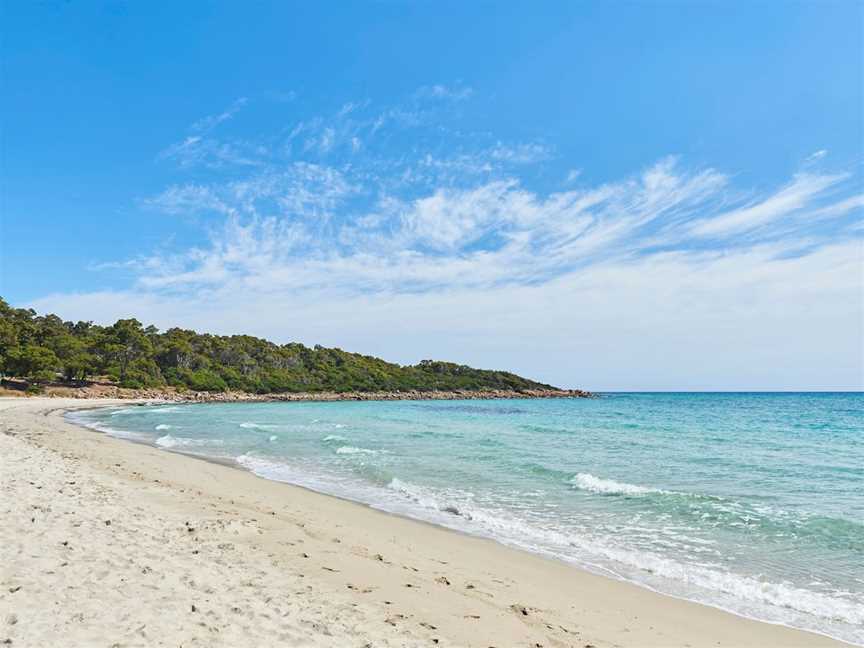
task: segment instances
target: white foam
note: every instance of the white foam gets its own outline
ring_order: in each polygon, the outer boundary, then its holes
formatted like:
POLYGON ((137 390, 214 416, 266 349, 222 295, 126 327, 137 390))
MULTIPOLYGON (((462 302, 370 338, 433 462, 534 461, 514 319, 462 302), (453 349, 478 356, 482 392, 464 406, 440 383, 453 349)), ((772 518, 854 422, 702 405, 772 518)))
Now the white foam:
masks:
POLYGON ((160 424, 155 427, 155 430, 159 431, 162 430, 166 430, 171 429, 172 426, 167 424, 160 424))
POLYGON ((210 445, 222 445, 223 441, 216 439, 212 440, 185 438, 187 437, 174 437, 169 434, 160 437, 156 439, 156 445, 166 448, 188 447, 192 447, 210 445))
POLYGON ((601 494, 609 494, 640 495, 652 493, 666 493, 667 491, 635 485, 597 477, 588 473, 579 473, 571 479, 571 483, 579 489, 601 494))
POLYGON ((274 435, 271 435, 268 440, 271 442, 274 442, 278 440, 278 436, 274 435))
POLYGON ((246 429, 270 429, 279 427, 278 425, 270 424, 262 424, 251 422, 244 422, 239 424, 239 427, 246 429))
POLYGON ((84 416, 74 416, 70 414, 68 417, 76 423, 90 429, 116 437, 136 441, 150 441, 151 437, 147 435, 139 433, 120 430, 115 429, 101 423, 89 419, 84 416))
POLYGON ((111 412, 111 416, 131 414, 158 414, 176 412, 180 411, 180 407, 176 406, 149 405, 142 405, 121 409, 111 412))
POLYGON ((378 454, 380 451, 371 449, 349 446, 340 446, 336 451, 337 454, 341 454, 345 455, 350 454, 366 454, 371 455, 378 454))
POLYGON ((388 488, 398 492, 425 508, 463 517, 467 520, 473 519, 473 515, 469 512, 464 504, 449 500, 456 498, 441 497, 432 491, 398 479, 394 477, 388 484, 388 488))
MULTIPOLYGON (((395 478, 388 483, 387 489, 400 495, 396 500, 381 497, 382 493, 356 491, 347 483, 348 491, 327 479, 320 482, 306 471, 263 459, 243 455, 237 460, 258 474, 365 501, 375 507, 493 538, 508 544, 571 561, 602 573, 638 582, 663 592, 696 600, 767 621, 818 630, 860 643, 864 635, 856 630, 864 624, 864 610, 858 594, 847 592, 819 593, 789 583, 764 580, 758 577, 731 573, 718 566, 679 561, 649 551, 637 550, 619 544, 615 538, 597 538, 569 529, 541 525, 508 511, 478 504, 470 492, 453 489, 440 489, 417 485, 395 478), (835 623, 848 624, 855 627, 838 630, 835 623)), ((640 494, 644 487, 616 483, 613 492, 636 490, 640 494)), ((605 484, 603 492, 608 492, 610 480, 598 480, 605 484)))
POLYGON ((325 442, 339 441, 342 442, 349 440, 343 436, 337 435, 328 435, 321 439, 325 442))
POLYGON ((357 486, 362 489, 362 485, 353 481, 349 483, 340 480, 337 476, 318 473, 308 465, 297 465, 281 459, 258 456, 253 453, 245 453, 234 458, 238 464, 246 468, 255 474, 268 479, 294 484, 322 492, 362 501, 370 501, 369 497, 358 496, 357 486))
MULTIPOLYGON (((797 587, 790 583, 774 582, 731 572, 713 566, 682 562, 647 551, 635 550, 620 546, 612 539, 596 539, 553 527, 544 528, 507 512, 474 505, 466 494, 443 492, 419 486, 395 478, 387 485, 424 509, 457 515, 466 520, 469 530, 527 549, 547 553, 591 567, 601 567, 604 572, 651 585, 667 592, 691 597, 760 618, 807 627, 800 614, 813 615, 822 619, 855 625, 864 624, 864 608, 854 593, 842 592, 831 595, 797 587)), ((604 489, 610 488, 609 483, 617 485, 613 493, 637 488, 637 494, 652 490, 628 484, 600 480, 604 489)))

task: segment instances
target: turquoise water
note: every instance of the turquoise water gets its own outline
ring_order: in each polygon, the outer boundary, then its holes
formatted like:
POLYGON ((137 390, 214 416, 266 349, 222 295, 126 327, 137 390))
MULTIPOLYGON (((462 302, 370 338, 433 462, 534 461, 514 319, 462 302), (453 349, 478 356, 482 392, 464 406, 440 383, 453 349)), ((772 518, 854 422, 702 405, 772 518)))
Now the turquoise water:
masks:
POLYGON ((748 616, 821 632, 864 644, 864 394, 813 394, 614 394, 591 400, 536 400, 218 404, 130 407, 73 414, 77 421, 115 435, 152 443, 171 450, 232 459, 259 475, 359 501, 384 510, 429 521, 568 561, 593 571, 636 582, 662 592, 715 605, 748 616))

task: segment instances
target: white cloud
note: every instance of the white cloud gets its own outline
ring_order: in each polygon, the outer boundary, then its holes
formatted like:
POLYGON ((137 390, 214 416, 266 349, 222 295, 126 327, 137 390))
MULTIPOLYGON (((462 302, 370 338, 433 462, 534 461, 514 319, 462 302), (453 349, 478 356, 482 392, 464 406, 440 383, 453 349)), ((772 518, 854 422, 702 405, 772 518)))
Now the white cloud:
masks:
POLYGON ((535 143, 508 145, 499 142, 489 151, 489 155, 492 159, 513 164, 529 164, 539 162, 549 158, 551 154, 549 149, 545 146, 535 143))
POLYGON ((143 202, 148 208, 179 215, 208 215, 205 237, 190 249, 163 249, 92 268, 123 268, 135 277, 127 291, 49 297, 36 305, 69 317, 113 317, 132 314, 164 326, 179 324, 219 332, 249 332, 275 338, 336 345, 413 363, 419 353, 485 366, 514 369, 554 383, 602 388, 762 388, 858 385, 861 381, 861 225, 848 222, 864 201, 845 173, 815 172, 811 164, 778 189, 757 191, 734 185, 735 176, 710 168, 688 168, 674 156, 663 158, 634 174, 591 186, 542 142, 504 142, 487 133, 466 133, 450 127, 441 117, 472 94, 470 87, 424 86, 403 103, 383 108, 366 101, 345 103, 331 115, 304 119, 282 133, 251 140, 215 138, 210 131, 230 120, 243 103, 198 123, 190 136, 164 153, 195 174, 143 202), (565 191, 549 190, 549 177, 556 184, 566 175, 565 191))
POLYGON ((147 206, 171 214, 194 214, 212 211, 227 215, 235 214, 236 210, 228 205, 215 194, 213 190, 206 186, 188 184, 171 186, 160 194, 144 201, 147 206))
POLYGON ((864 194, 859 194, 844 199, 837 202, 818 209, 813 210, 808 216, 808 219, 817 220, 833 218, 843 216, 851 212, 864 208, 864 194))
POLYGON ((378 293, 345 297, 325 282, 314 292, 271 291, 264 285, 240 292, 232 286, 195 295, 132 291, 50 296, 30 304, 38 310, 56 312, 67 318, 95 319, 105 322, 132 315, 165 328, 176 325, 223 333, 247 332, 284 342, 294 340, 338 346, 409 364, 426 357, 448 358, 487 368, 505 368, 560 385, 604 389, 814 389, 864 387, 864 340, 861 265, 864 259, 860 241, 828 246, 809 256, 780 260, 774 245, 733 253, 672 253, 600 264, 537 286, 498 286, 482 290, 450 289, 428 294, 378 293))
POLYGON ((247 97, 241 97, 233 102, 229 108, 221 113, 205 117, 199 120, 192 125, 192 130, 198 132, 206 132, 211 130, 220 124, 233 118, 242 107, 248 103, 247 97))
POLYGON ((849 177, 848 174, 825 175, 798 173, 791 182, 766 199, 743 208, 736 209, 704 221, 695 223, 691 230, 694 235, 701 236, 721 237, 757 228, 804 208, 812 199, 826 190, 849 177))
MULTIPOLYGON (((543 282, 588 266, 615 259, 623 260, 660 251, 691 249, 694 226, 704 229, 718 223, 726 231, 731 215, 766 210, 775 218, 808 201, 787 199, 785 188, 753 206, 728 212, 728 176, 713 170, 683 171, 675 158, 665 158, 634 177, 600 186, 545 195, 525 189, 515 177, 493 180, 465 188, 439 188, 411 200, 382 190, 371 206, 365 189, 335 168, 309 163, 296 163, 285 170, 255 175, 251 179, 210 187, 193 185, 173 187, 149 203, 173 213, 210 211, 230 216, 223 229, 212 230, 210 244, 175 256, 170 265, 155 264, 142 279, 148 286, 197 287, 268 285, 271 290, 306 291, 326 282, 346 295, 370 291, 407 292, 543 282), (226 250, 243 250, 234 261, 226 262, 226 250)), ((841 216, 857 204, 853 199, 800 212, 801 218, 783 223, 783 238, 790 254, 824 244, 825 240, 812 241, 807 222, 841 216)), ((837 175, 804 184, 798 175, 789 186, 815 200, 817 188, 832 186, 837 175)), ((753 239, 726 240, 725 251, 753 247, 753 239)))
POLYGON ((430 196, 416 201, 412 207, 402 218, 402 225, 408 238, 439 250, 454 250, 471 243, 480 236, 501 225, 517 213, 518 207, 512 204, 523 195, 515 189, 515 181, 494 182, 470 191, 453 191, 441 190, 430 196))
POLYGON ((806 158, 805 162, 815 162, 822 159, 826 157, 829 151, 822 149, 815 152, 806 158))
POLYGON ((221 168, 227 166, 252 167, 263 165, 261 145, 244 142, 239 140, 224 142, 214 138, 195 135, 186 138, 180 142, 170 146, 159 154, 160 159, 174 160, 182 168, 189 168, 200 166, 211 168, 221 168))
POLYGON ((304 145, 304 150, 308 151, 312 150, 317 151, 320 155, 325 155, 331 151, 334 147, 336 142, 336 132, 334 128, 328 126, 324 128, 318 136, 309 138, 304 145))
POLYGON ((171 214, 193 214, 212 213, 227 216, 247 215, 252 216, 264 215, 285 218, 326 216, 340 205, 345 198, 358 190, 338 170, 327 166, 302 162, 297 162, 279 171, 273 170, 257 174, 247 179, 209 185, 188 184, 171 186, 160 194, 144 201, 147 206, 171 214))
POLYGON ((467 99, 472 96, 474 91, 471 87, 465 86, 460 84, 448 86, 443 84, 436 84, 434 85, 422 86, 416 90, 414 94, 415 98, 424 99, 432 98, 459 101, 467 99))
POLYGON ((187 168, 201 165, 216 168, 228 165, 252 166, 261 164, 260 157, 264 152, 260 144, 252 144, 241 140, 221 141, 209 134, 219 125, 232 119, 248 102, 247 97, 239 97, 226 111, 199 119, 190 128, 193 134, 166 148, 159 154, 158 158, 175 160, 181 167, 187 168))

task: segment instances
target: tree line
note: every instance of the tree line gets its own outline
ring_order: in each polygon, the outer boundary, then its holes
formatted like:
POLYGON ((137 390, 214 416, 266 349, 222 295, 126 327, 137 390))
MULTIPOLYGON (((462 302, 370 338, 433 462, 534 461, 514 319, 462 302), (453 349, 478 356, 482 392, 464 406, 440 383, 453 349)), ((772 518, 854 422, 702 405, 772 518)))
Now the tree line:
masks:
POLYGON ((72 323, 52 314, 38 315, 34 310, 14 308, 0 297, 0 376, 21 378, 34 385, 60 381, 70 384, 82 384, 97 377, 129 388, 162 387, 171 386, 180 390, 211 391, 235 390, 252 393, 382 391, 484 390, 503 389, 520 391, 553 387, 506 372, 475 369, 454 363, 426 360, 412 366, 402 366, 373 357, 320 346, 310 348, 298 343, 279 344, 247 335, 219 336, 174 327, 161 333, 155 326, 145 326, 136 319, 121 319, 107 327, 83 321, 72 323))

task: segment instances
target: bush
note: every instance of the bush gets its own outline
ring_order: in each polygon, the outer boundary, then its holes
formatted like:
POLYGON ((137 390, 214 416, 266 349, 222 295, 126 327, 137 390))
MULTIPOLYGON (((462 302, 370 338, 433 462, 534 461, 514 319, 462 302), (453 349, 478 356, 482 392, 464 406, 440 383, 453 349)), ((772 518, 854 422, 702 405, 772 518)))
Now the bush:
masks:
POLYGON ((216 373, 209 369, 199 369, 195 371, 184 370, 181 373, 185 384, 191 389, 195 391, 227 391, 228 387, 225 381, 216 373))
POLYGON ((164 380, 158 367, 152 359, 139 359, 130 364, 125 377, 119 384, 123 387, 138 389, 164 386, 164 380))

